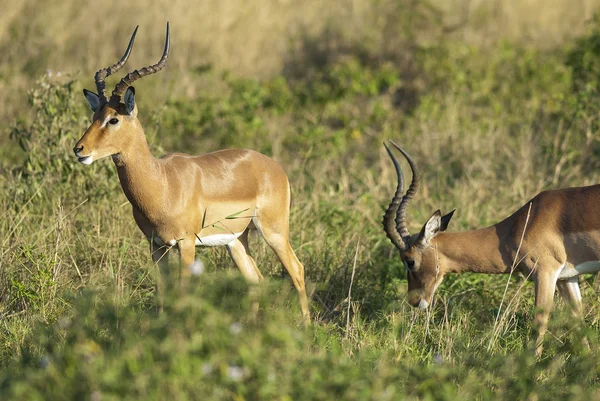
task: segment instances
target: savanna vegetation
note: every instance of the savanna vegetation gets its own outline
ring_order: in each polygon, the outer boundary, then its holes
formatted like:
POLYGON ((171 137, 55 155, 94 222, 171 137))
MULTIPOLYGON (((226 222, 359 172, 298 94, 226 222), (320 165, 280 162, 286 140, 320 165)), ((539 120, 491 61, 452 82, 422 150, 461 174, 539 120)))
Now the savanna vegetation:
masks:
POLYGON ((158 0, 142 3, 27 0, 1 4, 0 23, 0 400, 111 400, 132 399, 283 400, 520 399, 600 399, 600 298, 596 276, 581 279, 586 322, 578 327, 560 300, 552 317, 543 356, 536 360, 532 348, 533 287, 524 277, 466 275, 446 277, 429 314, 406 305, 406 275, 396 250, 384 236, 380 221, 395 187, 395 173, 381 143, 391 137, 409 151, 420 167, 425 181, 409 212, 411 230, 418 230, 434 210, 458 208, 449 230, 465 230, 492 224, 514 211, 542 189, 600 183, 600 22, 595 1, 360 0, 350 1, 220 1, 158 0), (134 222, 110 159, 80 166, 70 150, 89 123, 90 113, 80 89, 94 89, 93 73, 119 58, 136 23, 141 26, 128 69, 152 63, 160 56, 166 18, 172 25, 172 51, 167 69, 136 84, 139 114, 155 156, 171 151, 198 153, 229 147, 250 147, 280 160, 289 175, 293 193, 291 240, 307 272, 314 323, 303 328, 294 289, 270 249, 256 236, 250 240, 257 263, 268 279, 254 290, 245 283, 222 247, 198 251, 208 269, 183 289, 172 288, 162 314, 155 312, 154 271, 145 240, 134 222), (580 345, 583 334, 590 338, 591 352, 580 345), (256 298, 261 306, 257 314, 250 312, 256 298))

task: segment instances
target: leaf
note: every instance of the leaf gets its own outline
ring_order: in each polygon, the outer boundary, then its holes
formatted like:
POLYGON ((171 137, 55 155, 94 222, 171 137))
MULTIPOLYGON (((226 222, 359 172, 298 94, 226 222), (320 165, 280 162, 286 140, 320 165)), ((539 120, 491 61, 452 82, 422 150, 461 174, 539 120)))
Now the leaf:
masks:
POLYGON ((201 227, 202 229, 205 228, 205 223, 207 211, 207 207, 204 211, 202 220, 201 227))
POLYGON ((226 229, 218 226, 215 224, 219 224, 217 223, 216 223, 212 225, 212 227, 218 229, 222 231, 227 231, 226 229))
MULTIPOLYGON (((249 208, 247 208, 243 210, 232 214, 224 218, 227 219, 234 219, 241 214, 249 210, 249 208)), ((244 217, 246 217, 245 215, 244 217)))

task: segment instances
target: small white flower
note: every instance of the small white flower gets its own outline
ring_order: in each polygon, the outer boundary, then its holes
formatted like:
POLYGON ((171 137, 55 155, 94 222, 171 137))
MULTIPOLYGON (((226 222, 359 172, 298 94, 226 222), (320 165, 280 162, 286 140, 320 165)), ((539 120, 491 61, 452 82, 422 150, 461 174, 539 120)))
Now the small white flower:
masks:
POLYGON ((52 77, 52 71, 51 69, 47 69, 47 75, 48 77, 52 77))
POLYGON ((56 74, 57 77, 59 77, 63 74, 59 71, 57 71, 56 74))
POLYGON ((190 270, 192 274, 193 275, 198 276, 202 274, 204 272, 205 268, 204 263, 200 260, 195 260, 190 266, 190 270))
POLYGON ((58 322, 58 327, 61 329, 65 329, 69 328, 70 324, 70 320, 66 317, 61 317, 58 322))
POLYGON ((213 368, 212 364, 208 363, 204 363, 201 367, 201 372, 202 370, 203 375, 209 375, 212 373, 213 369, 213 368))
POLYGON ((239 322, 235 322, 231 324, 229 328, 230 333, 235 335, 239 334, 242 330, 242 326, 239 322))
POLYGON ((227 374, 229 378, 233 381, 237 382, 242 380, 244 376, 244 370, 242 367, 229 365, 227 370, 227 374))
POLYGON ((50 363, 50 362, 49 358, 45 355, 43 355, 40 359, 40 363, 39 361, 40 366, 42 369, 46 369, 50 363))

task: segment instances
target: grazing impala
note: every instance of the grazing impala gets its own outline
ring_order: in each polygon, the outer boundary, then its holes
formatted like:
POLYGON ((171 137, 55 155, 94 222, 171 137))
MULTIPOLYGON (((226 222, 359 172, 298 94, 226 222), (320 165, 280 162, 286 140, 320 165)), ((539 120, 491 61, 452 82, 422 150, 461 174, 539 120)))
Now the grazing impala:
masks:
POLYGON ((123 67, 131 51, 137 30, 137 26, 125 53, 117 63, 96 73, 95 78, 98 94, 84 90, 84 94, 93 112, 93 122, 73 149, 80 163, 87 165, 106 156, 111 156, 116 166, 122 188, 132 207, 134 220, 149 242, 153 260, 163 266, 167 260, 167 253, 173 246, 179 249, 183 275, 187 276, 201 265, 195 259, 195 246, 226 246, 234 262, 248 281, 257 283, 262 276, 249 252, 248 233, 251 226, 257 228, 289 273, 299 294, 302 313, 305 320, 310 320, 304 281, 304 269, 289 243, 290 186, 283 168, 276 162, 266 156, 251 150, 241 149, 228 149, 196 156, 180 153, 172 153, 158 159, 151 154, 140 122, 137 117, 134 88, 130 85, 136 80, 159 71, 166 65, 170 44, 168 23, 163 55, 158 63, 127 74, 117 85, 108 100, 105 91, 105 79, 123 67))
POLYGON ((408 285, 408 302, 415 307, 426 308, 431 304, 434 293, 447 273, 475 272, 493 274, 509 273, 514 269, 531 276, 535 283, 535 302, 536 306, 535 325, 538 331, 535 350, 538 355, 542 352, 542 343, 553 302, 555 287, 572 307, 573 314, 580 318, 582 313, 582 303, 578 280, 580 274, 600 271, 600 185, 545 191, 536 196, 509 217, 490 227, 459 233, 447 233, 447 228, 454 211, 442 216, 439 209, 432 215, 417 235, 411 235, 407 229, 406 214, 408 204, 415 194, 419 186, 420 174, 414 162, 406 152, 395 143, 391 142, 406 159, 412 171, 412 181, 405 195, 403 174, 397 159, 385 144, 386 149, 394 164, 398 178, 397 189, 383 219, 383 224, 387 236, 398 249, 407 269, 408 285))

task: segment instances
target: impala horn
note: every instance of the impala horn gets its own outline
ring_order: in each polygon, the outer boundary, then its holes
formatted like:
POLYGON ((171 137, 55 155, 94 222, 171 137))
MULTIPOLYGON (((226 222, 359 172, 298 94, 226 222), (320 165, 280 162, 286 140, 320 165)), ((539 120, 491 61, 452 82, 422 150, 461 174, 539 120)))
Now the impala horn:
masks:
POLYGON ((420 173, 414 162, 408 154, 398 145, 394 142, 390 140, 390 142, 395 148, 401 152, 408 162, 412 172, 412 178, 411 183, 406 193, 402 195, 404 191, 404 178, 403 173, 398 161, 385 143, 383 143, 394 165, 398 178, 398 182, 395 194, 384 216, 383 225, 387 236, 397 248, 401 251, 407 250, 410 244, 410 233, 407 227, 406 220, 406 213, 408 204, 413 197, 418 188, 420 180, 420 173))
POLYGON ((97 89, 101 104, 107 102, 106 91, 105 79, 109 76, 120 70, 124 65, 127 61, 131 52, 139 25, 135 29, 132 35, 127 48, 123 56, 118 62, 111 66, 102 69, 96 72, 95 77, 95 81, 97 89))
POLYGON ((128 74, 123 78, 120 81, 115 87, 112 93, 110 100, 118 103, 127 89, 132 83, 141 78, 158 72, 164 68, 166 64, 170 46, 170 31, 169 24, 167 21, 166 36, 164 50, 161 59, 155 64, 132 72, 128 74))

